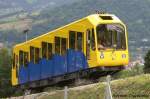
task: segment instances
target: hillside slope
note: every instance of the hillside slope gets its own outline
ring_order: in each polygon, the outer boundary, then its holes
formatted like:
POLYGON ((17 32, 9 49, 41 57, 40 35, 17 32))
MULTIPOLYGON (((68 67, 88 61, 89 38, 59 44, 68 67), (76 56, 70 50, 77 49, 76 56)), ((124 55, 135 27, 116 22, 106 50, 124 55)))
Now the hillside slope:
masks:
POLYGON ((46 23, 41 26, 46 27, 42 29, 41 28, 41 32, 46 30, 50 30, 56 27, 58 27, 64 24, 68 23, 72 21, 88 15, 92 13, 95 13, 95 10, 103 10, 109 12, 107 13, 112 13, 116 15, 122 20, 124 21, 128 28, 129 32, 129 42, 130 50, 134 53, 132 53, 134 57, 136 53, 136 48, 141 48, 142 50, 142 52, 146 52, 149 48, 150 50, 150 40, 147 39, 149 39, 150 35, 150 24, 149 26, 150 18, 149 20, 150 15, 149 11, 150 7, 150 1, 146 0, 124 0, 120 0, 118 3, 118 0, 80 0, 80 1, 75 3, 71 5, 68 5, 64 7, 60 7, 55 9, 56 10, 46 10, 45 12, 43 11, 41 15, 37 19, 41 17, 46 18, 48 18, 47 25, 46 23), (144 39, 148 40, 147 41, 148 42, 143 42, 144 39), (46 13, 49 12, 51 13, 46 13))
MULTIPOLYGON (((135 56, 137 52, 136 49, 138 48, 142 49, 142 54, 144 54, 149 48, 150 50, 150 39, 149 41, 150 33, 150 24, 149 26, 150 18, 149 20, 150 15, 149 11, 150 7, 150 1, 148 0, 120 0, 118 3, 118 0, 74 0, 71 2, 67 2, 70 0, 64 1, 66 0, 56 0, 57 7, 52 8, 49 4, 46 8, 41 11, 37 8, 35 10, 31 10, 29 14, 21 10, 21 12, 17 12, 17 16, 13 14, 12 14, 11 18, 6 18, 5 20, 9 20, 8 24, 10 24, 12 20, 13 21, 21 21, 25 19, 31 19, 32 21, 32 29, 29 34, 29 38, 33 38, 34 37, 42 34, 56 28, 69 23, 73 21, 86 16, 90 14, 95 13, 95 10, 103 10, 109 12, 107 13, 112 13, 116 15, 127 24, 129 32, 129 47, 132 53, 132 56, 135 56), (62 3, 63 1, 63 4, 58 6, 58 4, 62 3)), ((6 31, 4 31, 0 29, 1 34, 0 39, 1 42, 13 42, 17 43, 21 42, 25 40, 25 37, 20 30, 16 30, 15 28, 11 29, 6 31), (13 39, 10 34, 14 35, 13 39), (22 34, 20 35, 18 37, 18 34, 22 34)), ((40 4, 39 2, 41 2, 38 0, 32 0, 35 1, 39 1, 37 2, 32 2, 32 6, 40 4)), ((46 2, 42 1, 40 1, 44 3, 39 7, 43 8, 44 4, 51 3, 47 0, 46 1, 46 2)), ((23 25, 25 24, 21 24, 19 25, 23 25)), ((16 24, 13 25, 16 26, 16 24)))
MULTIPOLYGON (((150 75, 146 74, 147 75, 141 75, 133 77, 111 81, 111 88, 113 96, 114 99, 150 99, 150 75)), ((101 82, 100 83, 88 85, 76 87, 74 88, 70 88, 68 92, 68 99, 104 99, 105 92, 105 88, 106 84, 101 82)), ((64 91, 62 90, 57 90, 55 91, 45 92, 37 94, 31 95, 24 97, 27 99, 35 99, 33 98, 40 99, 63 99, 64 97, 64 91)), ((20 99, 23 97, 19 97, 17 98, 11 98, 14 99, 20 99)))

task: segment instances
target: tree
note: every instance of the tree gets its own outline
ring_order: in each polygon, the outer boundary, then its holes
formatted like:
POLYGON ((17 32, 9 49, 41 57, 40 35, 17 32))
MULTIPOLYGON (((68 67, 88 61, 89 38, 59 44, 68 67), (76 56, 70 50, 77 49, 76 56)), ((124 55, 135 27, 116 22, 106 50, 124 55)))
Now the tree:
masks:
POLYGON ((11 80, 11 56, 7 48, 2 48, 4 49, 0 49, 0 97, 7 97, 13 94, 13 89, 11 85, 10 78, 11 80))
POLYGON ((144 59, 145 61, 144 66, 145 64, 144 69, 144 73, 150 73, 150 50, 149 50, 146 55, 144 59))

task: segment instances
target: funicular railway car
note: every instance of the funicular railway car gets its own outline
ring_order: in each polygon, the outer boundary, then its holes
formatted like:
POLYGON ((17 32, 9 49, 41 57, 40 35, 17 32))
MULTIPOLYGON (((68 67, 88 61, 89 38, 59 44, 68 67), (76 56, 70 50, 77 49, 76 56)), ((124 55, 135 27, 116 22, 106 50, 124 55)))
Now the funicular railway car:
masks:
POLYGON ((77 77, 76 74, 79 76, 85 76, 91 73, 96 73, 96 74, 107 71, 114 71, 123 69, 125 65, 127 65, 129 60, 128 47, 127 30, 125 25, 119 18, 114 15, 110 14, 93 14, 86 17, 54 30, 30 40, 23 43, 17 45, 13 47, 13 54, 12 77, 12 86, 25 86, 29 88, 33 88, 50 85, 65 80, 74 79, 77 77), (97 73, 96 71, 102 71, 97 73))

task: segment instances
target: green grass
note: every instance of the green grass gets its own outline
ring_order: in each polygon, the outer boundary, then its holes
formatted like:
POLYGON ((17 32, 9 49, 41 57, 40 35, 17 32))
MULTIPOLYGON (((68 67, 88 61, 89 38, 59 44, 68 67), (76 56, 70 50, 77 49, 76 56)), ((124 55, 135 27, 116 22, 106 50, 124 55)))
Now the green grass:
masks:
MULTIPOLYGON (((113 99, 150 99, 150 75, 146 74, 145 75, 141 75, 133 77, 125 78, 126 79, 115 80, 111 82, 111 86, 113 97, 113 99)), ((73 89, 69 89, 68 95, 68 99, 104 99, 105 92, 105 88, 106 84, 101 82, 102 83, 95 84, 89 87, 73 89)), ((50 93, 46 95, 42 95, 41 97, 38 98, 43 99, 63 99, 64 97, 64 92, 60 90, 58 91, 52 92, 48 92, 50 93)))

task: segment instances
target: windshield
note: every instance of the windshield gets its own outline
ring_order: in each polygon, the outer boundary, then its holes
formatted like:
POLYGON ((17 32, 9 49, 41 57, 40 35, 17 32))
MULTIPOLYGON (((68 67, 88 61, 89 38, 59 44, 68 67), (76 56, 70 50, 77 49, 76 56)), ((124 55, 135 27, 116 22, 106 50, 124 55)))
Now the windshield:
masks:
POLYGON ((98 49, 101 50, 109 49, 113 48, 118 49, 126 49, 126 44, 125 35, 125 31, 123 26, 119 24, 102 24, 98 25, 96 29, 97 33, 97 39, 98 49))

